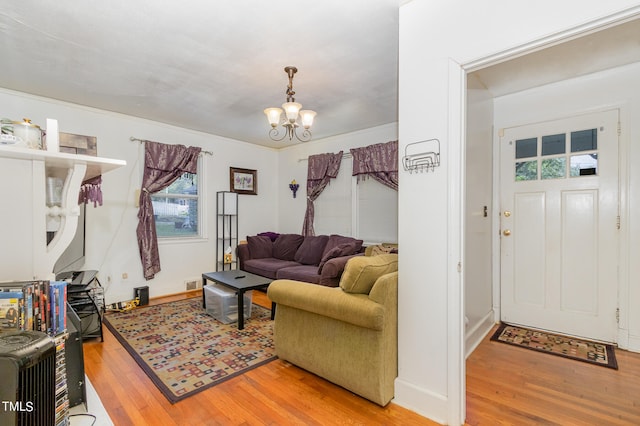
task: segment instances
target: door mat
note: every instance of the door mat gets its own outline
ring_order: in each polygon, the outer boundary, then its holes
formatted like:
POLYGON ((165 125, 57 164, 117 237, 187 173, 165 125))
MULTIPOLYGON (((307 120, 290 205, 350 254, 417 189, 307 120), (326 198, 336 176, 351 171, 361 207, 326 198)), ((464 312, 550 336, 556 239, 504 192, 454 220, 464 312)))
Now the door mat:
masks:
POLYGON ((585 362, 618 370, 618 368, 613 345, 600 343, 551 333, 542 331, 534 330, 502 323, 501 324, 491 338, 491 340, 541 352, 560 356, 566 358, 585 362))
POLYGON ((125 312, 109 312, 105 315, 104 323, 168 400, 174 403, 276 359, 270 310, 258 305, 253 304, 251 318, 247 319, 243 330, 238 330, 237 323, 223 324, 206 313, 202 306, 202 298, 191 298, 178 301, 140 308, 125 312))

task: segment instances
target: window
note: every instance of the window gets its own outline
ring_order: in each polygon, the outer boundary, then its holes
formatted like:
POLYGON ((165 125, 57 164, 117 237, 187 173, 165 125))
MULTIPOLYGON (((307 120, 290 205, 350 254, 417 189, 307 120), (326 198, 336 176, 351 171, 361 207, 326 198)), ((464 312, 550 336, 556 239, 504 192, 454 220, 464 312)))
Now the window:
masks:
POLYGON ((168 187, 158 192, 154 193, 151 197, 154 211, 156 230, 158 238, 171 238, 194 237, 200 236, 199 227, 199 218, 200 194, 198 174, 193 174, 185 173, 168 187))
POLYGON ((593 128, 563 134, 545 135, 540 138, 541 142, 539 150, 537 137, 516 140, 515 153, 515 181, 524 181, 546 179, 561 179, 569 177, 590 176, 598 174, 597 129, 593 128), (569 165, 569 173, 567 173, 567 165, 569 165))

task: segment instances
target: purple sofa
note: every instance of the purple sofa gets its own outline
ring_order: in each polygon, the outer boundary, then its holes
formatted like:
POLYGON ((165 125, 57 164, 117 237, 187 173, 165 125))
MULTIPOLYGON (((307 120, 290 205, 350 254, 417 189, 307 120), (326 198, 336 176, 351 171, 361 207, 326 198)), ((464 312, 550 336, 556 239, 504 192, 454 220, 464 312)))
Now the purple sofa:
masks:
POLYGON ((247 244, 242 244, 238 246, 236 251, 240 269, 252 273, 274 279, 287 279, 301 281, 333 287, 337 287, 347 261, 354 256, 363 255, 362 240, 338 235, 303 236, 298 234, 285 234, 266 233, 247 237, 247 244))

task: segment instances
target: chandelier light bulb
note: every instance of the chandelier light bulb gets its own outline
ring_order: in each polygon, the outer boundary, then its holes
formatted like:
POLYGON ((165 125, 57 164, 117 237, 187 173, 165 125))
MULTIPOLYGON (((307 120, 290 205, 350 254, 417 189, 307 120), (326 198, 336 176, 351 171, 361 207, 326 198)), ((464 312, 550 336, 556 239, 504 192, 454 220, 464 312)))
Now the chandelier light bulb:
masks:
POLYGON ((273 108, 265 108, 264 112, 272 128, 275 128, 280 122, 280 118, 283 111, 281 108, 271 107, 273 108))
POLYGON ((313 124, 314 119, 317 113, 315 111, 309 110, 301 110, 299 113, 301 118, 301 122, 303 126, 305 129, 309 129, 313 124))

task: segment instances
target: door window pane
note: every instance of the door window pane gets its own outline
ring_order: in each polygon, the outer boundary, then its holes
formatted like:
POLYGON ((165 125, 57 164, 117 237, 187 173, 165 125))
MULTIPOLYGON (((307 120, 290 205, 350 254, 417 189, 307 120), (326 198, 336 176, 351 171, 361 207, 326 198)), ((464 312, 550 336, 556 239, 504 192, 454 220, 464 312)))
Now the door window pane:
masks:
POLYGON ((597 150, 597 129, 588 129, 590 130, 576 131, 571 133, 571 152, 576 152, 592 150, 597 150))
POLYGON ((535 161, 517 162, 515 165, 515 180, 518 181, 537 180, 537 160, 533 160, 535 161))
POLYGON ((574 177, 577 176, 582 176, 597 175, 597 170, 598 156, 595 152, 594 154, 588 154, 571 156, 570 165, 570 176, 574 177))
POLYGON ((566 134, 558 134, 556 135, 542 136, 542 156, 551 155, 564 154, 566 150, 566 134))
POLYGON ((537 156, 537 138, 530 138, 528 139, 516 140, 515 158, 524 158, 533 157, 537 156))
POLYGON ((541 169, 541 179, 549 179, 566 178, 566 157, 559 157, 557 158, 551 158, 542 160, 541 169))

